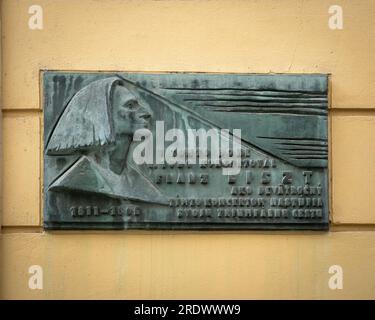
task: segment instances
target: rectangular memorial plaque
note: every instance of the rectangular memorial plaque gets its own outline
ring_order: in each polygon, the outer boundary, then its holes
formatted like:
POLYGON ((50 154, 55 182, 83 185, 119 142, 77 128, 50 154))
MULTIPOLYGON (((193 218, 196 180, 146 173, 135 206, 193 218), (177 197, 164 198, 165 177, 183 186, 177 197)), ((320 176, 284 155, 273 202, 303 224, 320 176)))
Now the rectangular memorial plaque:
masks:
POLYGON ((284 75, 176 73, 151 74, 139 73, 91 73, 43 72, 44 116, 44 226, 48 229, 126 229, 130 228, 159 229, 309 229, 322 230, 328 228, 328 183, 327 170, 328 154, 327 131, 328 79, 326 75, 284 75))

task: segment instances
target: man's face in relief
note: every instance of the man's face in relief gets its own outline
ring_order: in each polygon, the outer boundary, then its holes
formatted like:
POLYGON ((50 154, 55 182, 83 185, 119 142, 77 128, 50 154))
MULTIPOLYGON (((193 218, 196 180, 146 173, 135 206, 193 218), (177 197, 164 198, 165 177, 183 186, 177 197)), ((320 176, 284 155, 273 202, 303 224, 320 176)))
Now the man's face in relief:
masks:
POLYGON ((114 130, 115 130, 116 136, 128 135, 132 136, 137 129, 147 128, 149 125, 151 115, 147 109, 144 105, 140 104, 139 100, 125 87, 118 84, 114 89, 112 98, 114 130))

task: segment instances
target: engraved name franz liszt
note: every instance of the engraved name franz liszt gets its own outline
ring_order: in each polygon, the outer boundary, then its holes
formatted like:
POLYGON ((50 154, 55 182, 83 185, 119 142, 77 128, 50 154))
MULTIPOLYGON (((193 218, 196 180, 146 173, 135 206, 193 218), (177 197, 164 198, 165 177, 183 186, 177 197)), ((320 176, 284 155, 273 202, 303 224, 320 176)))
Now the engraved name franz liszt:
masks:
POLYGON ((50 191, 67 192, 80 192, 103 195, 119 199, 162 204, 166 204, 167 200, 156 186, 149 179, 145 178, 136 166, 128 161, 128 156, 134 132, 138 129, 147 128, 151 119, 151 108, 126 82, 116 76, 95 81, 78 91, 66 105, 49 138, 46 151, 49 156, 79 155, 77 160, 66 170, 56 177, 49 187, 50 191))

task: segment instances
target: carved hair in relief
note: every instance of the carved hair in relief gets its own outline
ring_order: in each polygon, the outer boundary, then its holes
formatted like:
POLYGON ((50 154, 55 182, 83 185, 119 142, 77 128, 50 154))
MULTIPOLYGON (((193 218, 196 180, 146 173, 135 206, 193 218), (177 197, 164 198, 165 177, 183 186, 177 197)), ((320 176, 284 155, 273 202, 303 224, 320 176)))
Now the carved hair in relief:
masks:
POLYGON ((78 91, 67 104, 62 114, 58 120, 51 134, 47 147, 47 154, 51 155, 68 154, 95 149, 99 147, 112 144, 121 136, 130 136, 139 128, 147 127, 150 116, 148 108, 140 100, 129 86, 117 76, 95 81, 78 91))

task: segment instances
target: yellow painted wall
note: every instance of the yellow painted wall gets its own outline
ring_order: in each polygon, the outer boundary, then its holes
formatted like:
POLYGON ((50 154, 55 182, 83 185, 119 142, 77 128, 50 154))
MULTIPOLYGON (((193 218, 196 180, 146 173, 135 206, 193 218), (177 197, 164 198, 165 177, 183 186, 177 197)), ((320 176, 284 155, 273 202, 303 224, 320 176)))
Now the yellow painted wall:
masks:
POLYGON ((0 265, 0 294, 2 298, 224 298, 375 298, 375 80, 375 1, 369 0, 283 0, 213 1, 39 0, 3 0, 1 4, 1 72, 2 140, 2 177, 0 265), (160 232, 123 231, 118 232, 44 232, 42 228, 42 107, 40 103, 39 76, 42 69, 66 70, 181 71, 264 73, 331 73, 330 141, 331 225, 329 232, 160 232), (342 5, 344 17, 344 30, 328 29, 328 7, 333 4, 342 5), (44 269, 44 290, 28 289, 28 267, 37 264, 44 269), (44 11, 44 30, 28 29, 29 5, 40 4, 44 11), (341 265, 344 272, 344 290, 331 290, 328 286, 330 265, 341 265))

